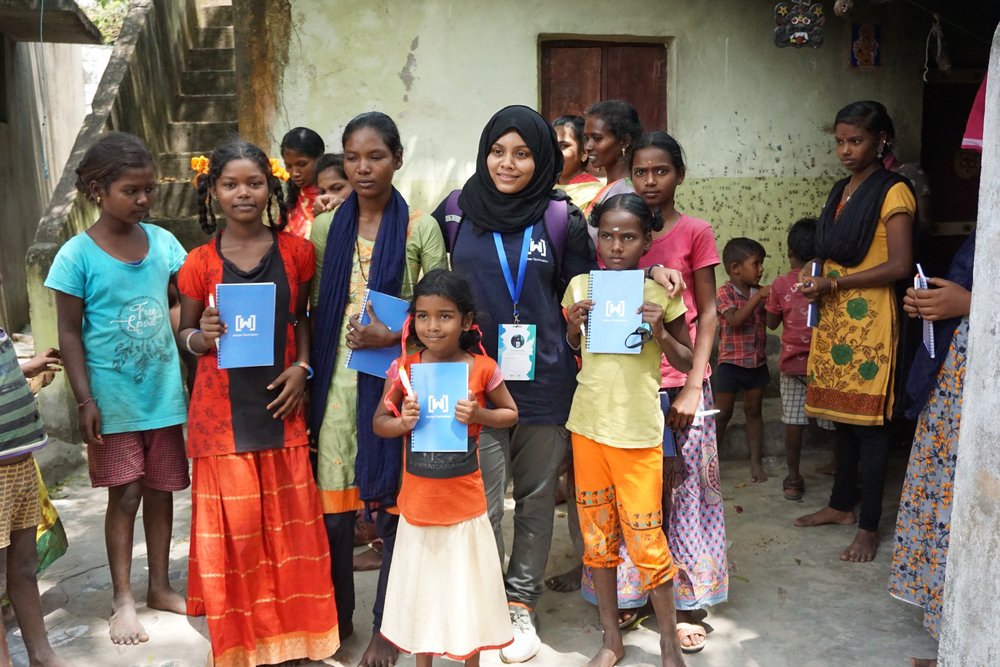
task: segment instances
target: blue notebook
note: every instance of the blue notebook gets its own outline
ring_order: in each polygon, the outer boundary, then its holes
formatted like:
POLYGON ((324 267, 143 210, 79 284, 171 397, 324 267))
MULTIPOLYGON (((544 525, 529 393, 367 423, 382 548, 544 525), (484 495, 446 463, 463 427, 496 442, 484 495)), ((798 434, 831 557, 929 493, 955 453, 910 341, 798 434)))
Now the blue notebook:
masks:
MULTIPOLYGON (((391 330, 396 333, 400 332, 408 314, 409 305, 407 301, 372 290, 367 290, 361 304, 360 324, 369 325, 371 320, 367 311, 367 305, 370 300, 377 318, 391 330)), ((373 348, 348 351, 346 367, 364 373, 385 378, 392 362, 400 356, 401 350, 397 345, 385 348, 373 348)))
POLYGON ((588 298, 594 302, 594 306, 588 317, 586 327, 586 344, 588 353, 640 354, 642 347, 628 348, 625 340, 642 325, 642 317, 639 310, 643 303, 644 289, 644 272, 640 270, 614 271, 590 271, 588 298))
POLYGON ((420 406, 420 417, 411 435, 411 447, 413 452, 468 452, 468 426, 455 420, 455 407, 458 401, 468 398, 468 379, 469 367, 466 362, 452 363, 422 363, 410 365, 411 384, 420 406))
POLYGON ((268 366, 274 366, 275 303, 276 293, 276 283, 224 283, 216 285, 216 303, 220 313, 220 318, 227 328, 227 332, 219 339, 218 364, 219 369, 268 366))

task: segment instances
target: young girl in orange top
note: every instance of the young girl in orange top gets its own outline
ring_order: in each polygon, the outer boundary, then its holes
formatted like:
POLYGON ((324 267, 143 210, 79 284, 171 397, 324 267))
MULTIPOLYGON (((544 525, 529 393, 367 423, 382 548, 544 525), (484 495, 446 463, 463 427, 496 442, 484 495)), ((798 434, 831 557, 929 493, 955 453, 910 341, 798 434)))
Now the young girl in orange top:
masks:
MULTIPOLYGON (((429 272, 415 287, 408 332, 418 338, 422 349, 401 359, 404 371, 417 363, 462 362, 469 364, 469 399, 458 401, 454 418, 468 426, 469 446, 465 453, 412 452, 409 436, 404 451, 404 467, 398 504, 401 514, 386 595, 385 612, 381 630, 384 637, 404 651, 415 653, 418 667, 430 667, 434 654, 465 661, 466 667, 477 666, 481 650, 502 648, 513 641, 506 596, 478 461, 478 436, 483 427, 504 428, 516 424, 518 412, 495 361, 483 353, 469 353, 480 345, 478 328, 473 329, 474 310, 469 283, 452 272, 440 269, 429 272)), ((400 382, 400 360, 390 368, 382 401, 374 417, 374 432, 385 439, 409 434, 421 416, 417 397, 408 391, 405 397, 400 382)))
POLYGON ((298 127, 287 132, 282 139, 280 150, 290 181, 287 194, 288 218, 287 232, 309 239, 314 215, 314 205, 319 195, 317 184, 317 161, 324 155, 325 144, 321 136, 310 128, 298 127))

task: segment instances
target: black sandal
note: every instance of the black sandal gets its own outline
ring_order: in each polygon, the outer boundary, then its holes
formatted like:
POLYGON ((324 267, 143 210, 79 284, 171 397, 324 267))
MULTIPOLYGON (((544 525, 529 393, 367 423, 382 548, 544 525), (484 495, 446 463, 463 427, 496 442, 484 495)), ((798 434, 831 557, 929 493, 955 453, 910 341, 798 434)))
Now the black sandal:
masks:
POLYGON ((800 476, 794 480, 786 477, 783 482, 783 494, 785 499, 792 501, 798 501, 802 499, 805 486, 804 485, 804 478, 800 476))

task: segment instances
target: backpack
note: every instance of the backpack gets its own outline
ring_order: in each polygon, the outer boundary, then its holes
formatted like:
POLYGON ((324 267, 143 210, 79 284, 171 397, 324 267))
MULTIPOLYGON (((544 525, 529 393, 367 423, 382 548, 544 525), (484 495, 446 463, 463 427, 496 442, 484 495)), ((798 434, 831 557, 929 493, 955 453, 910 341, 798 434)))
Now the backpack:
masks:
MULTIPOLYGON (((558 275, 561 271, 561 261, 569 226, 569 219, 568 200, 549 200, 543 218, 543 222, 553 248, 553 257, 558 275)), ((464 213, 461 209, 458 202, 462 190, 454 190, 447 197, 445 203, 444 234, 448 251, 453 252, 464 213)))

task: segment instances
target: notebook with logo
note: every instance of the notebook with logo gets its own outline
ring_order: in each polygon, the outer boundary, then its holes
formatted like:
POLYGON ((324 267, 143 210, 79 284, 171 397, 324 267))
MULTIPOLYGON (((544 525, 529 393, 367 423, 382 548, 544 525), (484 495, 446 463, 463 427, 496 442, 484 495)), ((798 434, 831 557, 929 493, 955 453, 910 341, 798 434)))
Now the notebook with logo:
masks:
POLYGON ((641 347, 628 348, 625 341, 642 325, 641 309, 644 292, 644 272, 640 270, 614 271, 590 271, 588 297, 594 302, 594 306, 587 319, 586 328, 586 350, 592 353, 636 354, 641 352, 641 347))
MULTIPOLYGON (((373 290, 367 290, 360 308, 360 323, 367 326, 371 321, 366 305, 370 302, 377 318, 391 330, 396 333, 400 332, 408 314, 409 305, 407 301, 373 290)), ((398 345, 385 348, 374 348, 349 350, 346 360, 346 367, 368 374, 385 378, 388 370, 394 360, 400 356, 401 351, 398 345)))
POLYGON ((420 417, 411 435, 411 447, 413 452, 468 452, 468 426, 455 420, 455 407, 458 401, 468 398, 468 381, 469 365, 463 362, 453 363, 421 363, 410 366, 411 384, 420 406, 420 417))
POLYGON ((216 285, 216 303, 220 313, 220 318, 228 330, 219 340, 218 365, 219 369, 268 366, 274 366, 275 303, 276 295, 276 283, 222 283, 216 285))

